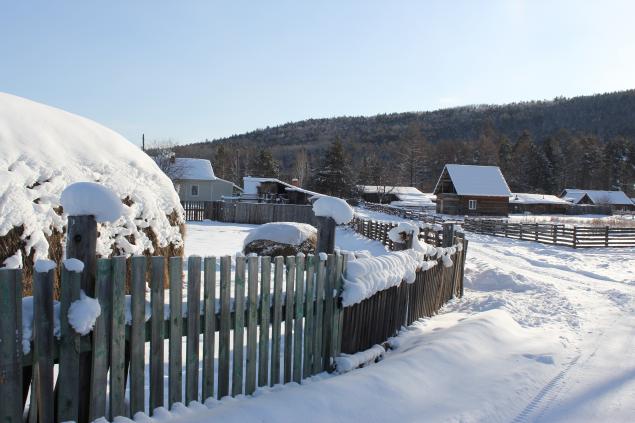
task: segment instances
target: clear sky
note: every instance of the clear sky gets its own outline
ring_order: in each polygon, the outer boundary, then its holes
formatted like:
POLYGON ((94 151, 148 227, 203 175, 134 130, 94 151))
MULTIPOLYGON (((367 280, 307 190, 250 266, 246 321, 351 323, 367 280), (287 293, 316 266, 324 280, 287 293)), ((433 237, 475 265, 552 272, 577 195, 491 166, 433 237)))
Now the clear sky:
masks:
POLYGON ((0 90, 66 109, 105 124, 138 144, 143 131, 148 139, 169 139, 181 143, 210 139, 307 118, 429 110, 465 104, 500 103, 596 93, 635 88, 635 1, 523 1, 519 0, 481 1, 224 1, 24 1, 0 0, 0 90))

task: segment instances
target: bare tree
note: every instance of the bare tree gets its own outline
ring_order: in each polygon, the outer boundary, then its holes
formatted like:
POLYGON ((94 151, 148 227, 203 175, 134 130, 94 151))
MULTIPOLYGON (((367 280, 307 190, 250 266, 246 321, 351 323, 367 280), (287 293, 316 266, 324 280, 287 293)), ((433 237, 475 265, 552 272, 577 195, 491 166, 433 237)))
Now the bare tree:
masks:
POLYGON ((171 140, 165 140, 163 141, 153 141, 150 148, 147 150, 147 154, 151 156, 157 164, 160 169, 174 182, 182 178, 185 171, 184 166, 176 160, 176 156, 174 149, 176 144, 171 140))

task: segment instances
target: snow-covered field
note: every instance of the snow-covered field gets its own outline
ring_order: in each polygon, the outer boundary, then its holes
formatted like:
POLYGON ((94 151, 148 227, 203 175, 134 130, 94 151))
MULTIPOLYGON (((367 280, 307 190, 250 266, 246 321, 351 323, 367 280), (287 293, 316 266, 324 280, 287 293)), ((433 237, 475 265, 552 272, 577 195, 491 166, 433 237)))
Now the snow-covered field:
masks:
MULTIPOLYGON (((302 383, 258 390, 255 396, 207 402, 207 407, 177 407, 159 414, 174 422, 331 421, 399 422, 555 422, 630 422, 635 413, 635 249, 591 249, 583 251, 479 235, 469 235, 465 297, 448 304, 437 316, 417 322, 392 341, 393 348, 381 362, 337 376, 323 374, 302 383)), ((215 255, 232 254, 239 248, 250 227, 245 225, 206 224, 188 224, 187 254, 215 255)), ((338 230, 337 243, 340 248, 350 250, 368 249, 377 253, 384 251, 379 243, 366 240, 347 230, 338 230)))

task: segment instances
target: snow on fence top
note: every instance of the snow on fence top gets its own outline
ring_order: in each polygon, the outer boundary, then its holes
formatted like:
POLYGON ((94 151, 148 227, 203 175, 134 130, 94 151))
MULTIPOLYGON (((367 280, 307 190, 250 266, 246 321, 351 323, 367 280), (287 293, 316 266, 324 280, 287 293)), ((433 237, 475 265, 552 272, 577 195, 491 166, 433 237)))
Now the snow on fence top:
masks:
POLYGON ((94 216, 97 222, 113 222, 120 218, 122 214, 122 204, 120 200, 113 191, 97 183, 89 182, 78 182, 72 184, 65 188, 61 195, 60 202, 66 214, 70 216, 90 215, 94 216))
POLYGON ((354 215, 354 211, 346 201, 340 198, 324 196, 317 199, 313 205, 313 211, 316 216, 333 218, 337 224, 346 224, 352 220, 354 215))
POLYGON ((300 245, 309 238, 317 236, 317 229, 309 224, 290 222, 273 222, 261 225, 251 230, 244 241, 244 247, 256 240, 266 240, 289 245, 300 245))
POLYGON ((21 247, 25 261, 34 252, 34 259, 48 257, 51 237, 57 235, 56 243, 60 242, 67 216, 60 207, 60 196, 64 188, 75 182, 94 181, 113 191, 122 204, 122 217, 114 224, 104 224, 99 228, 98 254, 108 256, 116 249, 117 253, 140 254, 146 251, 152 252, 156 247, 181 246, 182 240, 179 225, 184 223, 183 211, 171 182, 151 158, 119 134, 88 119, 51 107, 5 93, 0 93, 0 144, 3 150, 0 159, 0 250, 6 252, 0 258, 0 267, 8 256, 10 263, 15 261, 21 247), (147 228, 152 229, 152 236, 148 234, 147 228))

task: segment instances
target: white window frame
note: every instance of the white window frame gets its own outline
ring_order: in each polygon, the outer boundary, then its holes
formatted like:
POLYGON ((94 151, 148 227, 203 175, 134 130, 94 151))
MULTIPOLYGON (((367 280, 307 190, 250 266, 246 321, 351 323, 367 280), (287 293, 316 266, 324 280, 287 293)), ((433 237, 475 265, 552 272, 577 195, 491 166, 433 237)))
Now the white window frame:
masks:
POLYGON ((477 210, 477 200, 471 199, 469 200, 468 201, 468 209, 471 210, 477 210))
POLYGON ((199 197, 200 193, 200 188, 199 184, 194 184, 190 185, 190 195, 193 197, 199 197), (196 194, 193 193, 193 188, 196 187, 196 194))

